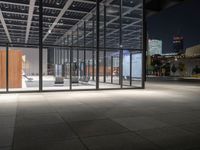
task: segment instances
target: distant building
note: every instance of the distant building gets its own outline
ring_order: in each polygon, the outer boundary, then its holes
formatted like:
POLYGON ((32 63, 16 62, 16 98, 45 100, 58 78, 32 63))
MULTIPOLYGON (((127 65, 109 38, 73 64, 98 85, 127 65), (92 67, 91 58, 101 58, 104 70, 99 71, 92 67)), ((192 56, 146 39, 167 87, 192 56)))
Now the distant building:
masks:
POLYGON ((182 36, 174 36, 173 39, 173 52, 177 53, 184 52, 184 40, 182 36))
POLYGON ((153 39, 149 39, 148 44, 149 48, 148 53, 148 55, 153 56, 151 55, 160 54, 161 56, 162 52, 162 41, 161 40, 153 39))
POLYGON ((195 45, 195 46, 187 48, 185 53, 185 57, 188 58, 199 57, 200 59, 200 45, 195 45))

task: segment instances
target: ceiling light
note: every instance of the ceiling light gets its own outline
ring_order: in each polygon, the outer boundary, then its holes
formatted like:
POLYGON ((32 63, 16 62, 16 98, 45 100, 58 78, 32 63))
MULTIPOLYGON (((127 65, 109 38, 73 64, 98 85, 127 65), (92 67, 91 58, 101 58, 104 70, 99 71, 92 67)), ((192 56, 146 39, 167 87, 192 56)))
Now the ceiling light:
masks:
POLYGON ((107 13, 112 14, 118 13, 118 10, 114 8, 110 7, 108 7, 107 12, 107 13))

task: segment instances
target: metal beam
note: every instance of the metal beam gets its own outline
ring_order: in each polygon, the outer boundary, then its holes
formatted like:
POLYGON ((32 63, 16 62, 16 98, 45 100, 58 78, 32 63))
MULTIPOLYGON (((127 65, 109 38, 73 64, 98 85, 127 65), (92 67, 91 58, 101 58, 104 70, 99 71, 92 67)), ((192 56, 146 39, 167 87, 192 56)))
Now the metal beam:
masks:
POLYGON ((10 37, 10 35, 6 24, 1 10, 0 8, 0 19, 5 32, 7 36, 9 42, 11 43, 12 41, 10 37))
POLYGON ((28 41, 30 31, 32 20, 33 15, 34 11, 34 8, 36 0, 30 0, 30 3, 29 10, 27 23, 26 34, 25 43, 29 42, 28 41))
MULTIPOLYGON (((129 9, 122 14, 122 16, 124 16, 135 10, 139 9, 142 5, 143 4, 139 4, 134 7, 129 9)), ((117 16, 116 17, 106 23, 106 27, 107 26, 120 18, 121 17, 117 16)), ((126 27, 132 26, 137 23, 139 22, 136 22, 138 21, 134 22, 125 26, 125 28, 123 27, 124 30, 126 27)), ((111 32, 106 36, 108 36, 116 32, 118 32, 119 29, 114 30, 116 31, 111 32)), ((86 37, 92 33, 93 32, 89 32, 86 36, 86 37)), ((104 25, 102 25, 101 24, 100 29, 104 27, 104 25)), ((81 39, 84 37, 79 38, 81 39)), ((143 19, 138 19, 141 20, 143 19)))
MULTIPOLYGON (((94 16, 90 14, 96 13, 95 12, 97 8, 96 9, 97 6, 89 12, 88 13, 87 15, 86 15, 75 25, 62 36, 57 42, 59 42, 59 40, 60 40, 67 35, 71 33, 69 32, 71 32, 76 29, 77 25, 82 26, 84 25, 84 21, 81 21, 83 20, 87 21, 93 17, 94 16)), ((101 3, 105 2, 105 5, 109 5, 113 0, 105 0, 101 3)), ((104 11, 103 10, 102 6, 99 11, 102 12, 100 11, 104 11)), ((100 4, 99 1, 98 3, 100 4)), ((80 40, 83 38, 79 39, 80 40)))
POLYGON ((74 0, 68 0, 63 8, 57 17, 52 25, 49 29, 49 32, 47 32, 43 39, 43 43, 45 40, 54 28, 65 13, 68 8, 69 8, 73 1, 74 0))

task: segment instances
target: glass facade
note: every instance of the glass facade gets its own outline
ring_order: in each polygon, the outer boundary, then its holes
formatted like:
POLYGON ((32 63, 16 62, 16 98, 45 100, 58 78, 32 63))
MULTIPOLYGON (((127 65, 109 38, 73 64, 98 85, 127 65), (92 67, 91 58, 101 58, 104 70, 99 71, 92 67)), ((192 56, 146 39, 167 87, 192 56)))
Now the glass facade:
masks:
POLYGON ((24 0, 20 1, 8 0, 0 0, 0 30, 1 34, 0 41, 0 92, 35 91, 82 90, 136 88, 144 88, 144 59, 145 51, 143 40, 144 30, 143 26, 144 22, 143 11, 143 0, 48 0, 24 0))

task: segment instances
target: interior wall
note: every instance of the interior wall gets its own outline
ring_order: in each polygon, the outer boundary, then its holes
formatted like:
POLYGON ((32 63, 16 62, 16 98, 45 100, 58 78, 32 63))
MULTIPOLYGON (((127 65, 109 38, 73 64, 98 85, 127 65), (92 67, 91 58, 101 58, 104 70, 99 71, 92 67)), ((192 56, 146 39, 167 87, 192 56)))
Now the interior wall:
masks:
MULTIPOLYGON (((25 57, 26 61, 25 66, 23 67, 26 74, 29 75, 39 75, 39 49, 37 48, 23 48, 17 47, 13 47, 9 49, 12 50, 21 50, 23 54, 23 55, 27 56, 25 57)), ((47 75, 47 49, 43 49, 43 74, 46 75, 47 75)), ((0 47, 0 50, 4 50, 7 48, 3 47, 0 47)))

